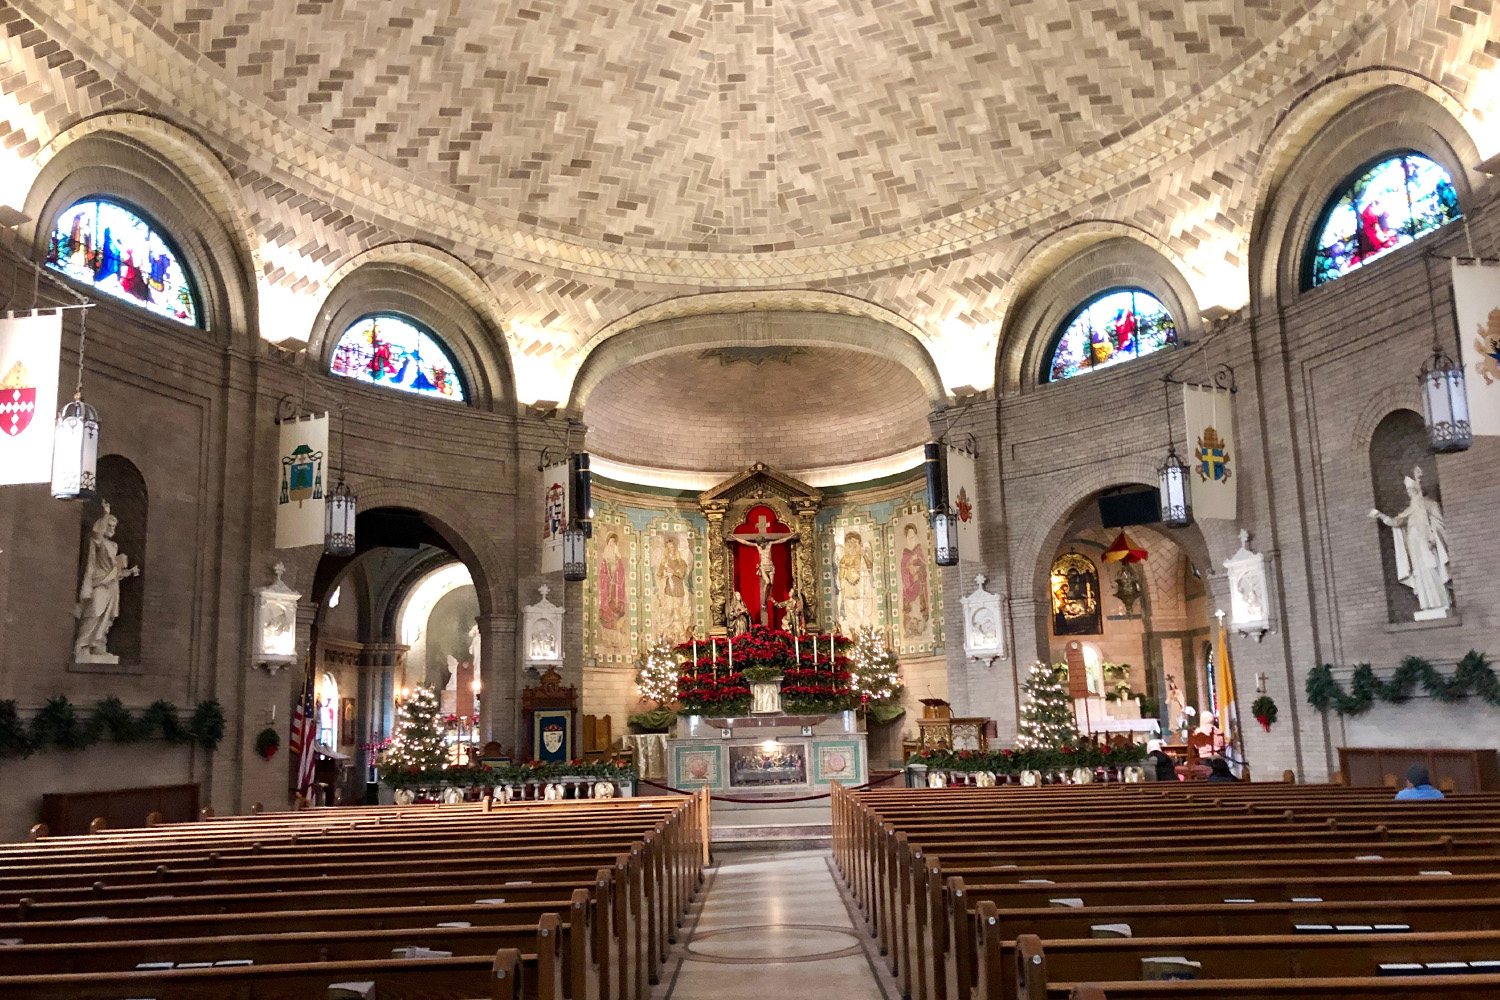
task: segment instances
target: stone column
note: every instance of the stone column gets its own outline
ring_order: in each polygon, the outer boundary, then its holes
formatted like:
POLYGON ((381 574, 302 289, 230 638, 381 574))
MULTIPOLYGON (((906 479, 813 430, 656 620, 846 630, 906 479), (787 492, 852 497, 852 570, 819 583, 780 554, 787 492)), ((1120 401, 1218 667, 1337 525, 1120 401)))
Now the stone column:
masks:
POLYGON ((480 615, 477 621, 481 639, 481 697, 483 736, 485 741, 496 741, 506 748, 519 748, 520 723, 519 684, 521 654, 517 632, 517 618, 514 614, 480 615))
POLYGON ((707 539, 709 570, 709 635, 722 635, 726 634, 725 607, 730 589, 729 572, 727 566, 723 527, 725 510, 722 505, 714 504, 704 508, 703 512, 707 522, 707 539))

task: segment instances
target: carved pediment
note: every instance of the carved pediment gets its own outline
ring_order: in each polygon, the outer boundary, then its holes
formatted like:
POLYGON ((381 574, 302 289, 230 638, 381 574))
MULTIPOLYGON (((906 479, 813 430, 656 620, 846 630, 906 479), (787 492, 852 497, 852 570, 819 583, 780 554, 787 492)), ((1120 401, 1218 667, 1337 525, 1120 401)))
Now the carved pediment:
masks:
POLYGON ((712 506, 726 507, 738 500, 754 500, 779 499, 796 508, 810 507, 816 509, 822 502, 823 492, 790 476, 757 462, 742 472, 700 494, 698 503, 706 509, 712 506))

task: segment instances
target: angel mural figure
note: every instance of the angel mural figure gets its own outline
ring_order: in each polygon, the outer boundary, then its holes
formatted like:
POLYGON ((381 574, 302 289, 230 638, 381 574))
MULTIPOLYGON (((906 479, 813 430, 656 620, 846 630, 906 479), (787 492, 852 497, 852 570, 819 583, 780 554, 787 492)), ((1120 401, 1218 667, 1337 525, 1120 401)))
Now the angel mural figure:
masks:
POLYGON ((1397 515, 1387 515, 1373 508, 1368 515, 1391 529, 1395 548, 1397 579, 1416 594, 1420 609, 1414 616, 1417 621, 1445 617, 1452 602, 1448 588, 1450 577, 1448 569, 1449 555, 1442 511, 1437 501, 1424 495, 1421 484, 1422 469, 1415 466, 1412 476, 1402 478, 1410 503, 1397 515))
POLYGON ((687 581, 690 566, 680 551, 678 534, 665 532, 660 535, 660 550, 652 570, 654 587, 653 628, 656 635, 681 636, 688 626, 690 616, 690 603, 687 581))
POLYGON ((858 531, 848 530, 844 536, 842 552, 838 555, 836 578, 838 593, 838 619, 856 628, 864 625, 874 625, 874 556, 858 531))

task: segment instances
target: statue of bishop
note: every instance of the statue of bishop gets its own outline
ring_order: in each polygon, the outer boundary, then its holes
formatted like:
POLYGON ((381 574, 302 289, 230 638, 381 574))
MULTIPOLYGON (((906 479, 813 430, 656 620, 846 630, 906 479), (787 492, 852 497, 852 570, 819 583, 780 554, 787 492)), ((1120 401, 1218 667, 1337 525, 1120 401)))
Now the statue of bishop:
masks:
POLYGON ((1448 588, 1450 578, 1448 570, 1449 555, 1442 512, 1437 501, 1424 495, 1421 484, 1422 469, 1415 467, 1412 476, 1402 478, 1410 503, 1398 514, 1391 516, 1374 509, 1368 515, 1392 529, 1398 580, 1414 592, 1418 600, 1420 610, 1413 615, 1417 621, 1445 618, 1452 603, 1448 588))

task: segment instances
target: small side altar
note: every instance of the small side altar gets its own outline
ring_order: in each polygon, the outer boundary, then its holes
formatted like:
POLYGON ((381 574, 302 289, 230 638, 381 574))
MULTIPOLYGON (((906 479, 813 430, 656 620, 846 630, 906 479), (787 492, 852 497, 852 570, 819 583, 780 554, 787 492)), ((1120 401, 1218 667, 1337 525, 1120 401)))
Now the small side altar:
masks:
MULTIPOLYGON (((746 626, 742 618, 740 627, 724 638, 692 639, 673 648, 679 660, 676 693, 680 709, 674 733, 668 740, 668 782, 683 790, 707 787, 712 791, 765 802, 822 793, 834 782, 855 786, 868 781, 868 754, 863 722, 857 709, 863 700, 855 688, 847 654, 854 641, 841 635, 793 633, 764 625, 746 626)), ((801 623, 795 611, 791 616, 794 626, 801 623)))

